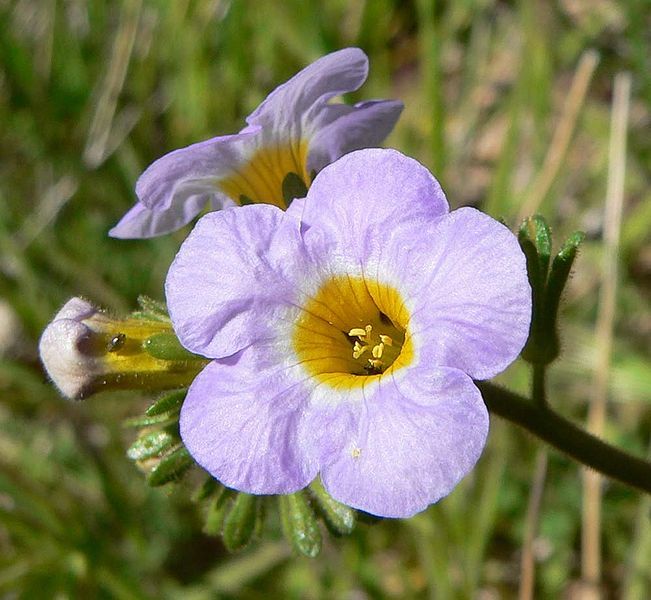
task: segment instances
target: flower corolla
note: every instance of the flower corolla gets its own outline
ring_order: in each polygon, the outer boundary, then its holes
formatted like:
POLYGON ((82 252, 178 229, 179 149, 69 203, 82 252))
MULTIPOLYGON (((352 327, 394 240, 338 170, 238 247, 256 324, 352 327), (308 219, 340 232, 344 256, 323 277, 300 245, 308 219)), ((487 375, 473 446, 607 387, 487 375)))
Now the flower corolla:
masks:
POLYGON ((506 227, 471 207, 450 211, 440 186, 423 165, 395 151, 372 149, 353 152, 321 170, 304 199, 294 201, 287 211, 265 204, 206 214, 182 245, 165 281, 167 301, 176 334, 187 349, 212 360, 192 383, 180 415, 181 438, 196 461, 228 487, 254 494, 287 494, 302 489, 318 476, 334 500, 385 518, 411 516, 449 493, 474 466, 484 446, 488 430, 488 413, 473 379, 489 379, 506 368, 518 355, 527 338, 532 302, 524 258, 516 238, 506 227))
POLYGON ((254 203, 266 203, 285 208, 295 197, 303 197, 315 173, 347 152, 361 148, 378 146, 392 130, 403 108, 402 102, 390 100, 368 101, 352 105, 329 102, 336 96, 359 89, 368 76, 368 58, 359 48, 346 48, 320 58, 273 91, 246 120, 247 126, 237 134, 217 137, 168 153, 149 166, 136 183, 138 201, 109 233, 115 238, 148 238, 173 231, 188 223, 208 205, 212 210, 254 203))

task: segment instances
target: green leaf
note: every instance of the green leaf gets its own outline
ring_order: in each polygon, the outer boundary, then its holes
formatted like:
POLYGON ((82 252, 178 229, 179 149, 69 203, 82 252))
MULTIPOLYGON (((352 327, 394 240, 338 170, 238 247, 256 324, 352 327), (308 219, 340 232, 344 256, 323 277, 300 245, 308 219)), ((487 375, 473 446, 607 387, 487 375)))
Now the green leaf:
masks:
POLYGON ((150 473, 147 479, 150 486, 155 487, 163 485, 171 481, 178 480, 189 467, 193 464, 193 460, 185 447, 181 446, 163 458, 160 462, 150 473))
POLYGON ((180 437, 167 430, 158 430, 146 433, 137 439, 130 447, 127 451, 127 456, 133 460, 143 460, 159 456, 168 450, 174 445, 180 443, 180 437))
POLYGON ((307 194, 307 186, 301 177, 297 173, 291 172, 284 177, 282 184, 282 193, 287 207, 289 207, 292 201, 297 198, 304 198, 307 194))
POLYGON ((256 527, 256 519, 259 508, 259 496, 242 493, 240 491, 237 495, 231 509, 225 517, 223 531, 223 541, 225 546, 231 553, 242 549, 248 545, 252 538, 256 527))
POLYGON ((351 534, 356 524, 356 511, 353 509, 333 499, 326 491, 320 479, 316 479, 308 488, 315 502, 317 510, 323 518, 326 525, 331 533, 338 536, 351 534))
POLYGON ((303 490, 294 494, 278 496, 282 526, 284 534, 296 552, 302 555, 312 558, 317 556, 321 549, 322 539, 316 516, 303 490))
POLYGON ((161 395, 153 404, 149 406, 145 412, 146 416, 151 417, 161 415, 167 415, 173 413, 178 413, 182 405, 187 393, 187 389, 180 389, 161 395))

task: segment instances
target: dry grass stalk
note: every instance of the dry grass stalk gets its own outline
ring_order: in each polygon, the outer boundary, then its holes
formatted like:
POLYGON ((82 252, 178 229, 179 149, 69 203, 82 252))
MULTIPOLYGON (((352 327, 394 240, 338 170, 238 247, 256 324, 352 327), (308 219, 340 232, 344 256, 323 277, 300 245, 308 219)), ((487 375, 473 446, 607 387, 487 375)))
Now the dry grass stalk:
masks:
MULTIPOLYGON (((603 435, 606 413, 608 384, 613 340, 618 272, 618 256, 623 205, 626 155, 626 139, 631 83, 630 73, 620 73, 615 78, 612 108, 607 191, 604 218, 603 241, 604 245, 603 274, 595 336, 597 356, 588 415, 588 431, 599 436, 603 435)), ((601 597, 600 587, 601 573, 601 476, 585 469, 583 473, 584 487, 582 525, 582 577, 584 585, 582 595, 585 600, 601 597)))

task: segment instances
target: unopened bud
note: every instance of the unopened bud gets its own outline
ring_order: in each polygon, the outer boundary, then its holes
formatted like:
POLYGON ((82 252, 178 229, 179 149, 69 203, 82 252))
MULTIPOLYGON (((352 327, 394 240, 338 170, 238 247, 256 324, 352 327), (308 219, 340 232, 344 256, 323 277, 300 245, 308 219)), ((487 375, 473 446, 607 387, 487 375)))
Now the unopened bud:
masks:
POLYGON ((153 356, 147 351, 148 341, 152 336, 163 334, 174 335, 169 322, 148 320, 136 318, 114 319, 82 298, 72 298, 64 305, 44 331, 39 344, 40 356, 47 372, 60 391, 69 398, 80 399, 103 389, 144 389, 151 390, 172 389, 188 385, 205 364, 204 360, 189 353, 184 359, 176 355, 174 360, 166 360, 153 356))

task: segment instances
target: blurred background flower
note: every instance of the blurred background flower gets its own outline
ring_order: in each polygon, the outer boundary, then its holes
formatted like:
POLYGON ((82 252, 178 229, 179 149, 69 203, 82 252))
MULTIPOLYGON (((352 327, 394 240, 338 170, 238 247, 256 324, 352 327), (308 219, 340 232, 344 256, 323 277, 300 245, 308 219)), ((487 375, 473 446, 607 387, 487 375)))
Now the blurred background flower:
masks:
MULTIPOLYGON (((219 132, 237 131, 242 121, 275 86, 318 57, 344 46, 359 46, 368 54, 372 71, 362 91, 345 99, 397 98, 406 108, 387 144, 419 159, 440 179, 452 208, 473 204, 516 229, 520 217, 538 210, 549 219, 558 241, 580 227, 588 232, 562 307, 562 357, 550 370, 549 402, 580 422, 594 398, 608 396, 608 415, 603 436, 640 456, 649 448, 651 371, 651 198, 649 191, 651 77, 648 3, 568 0, 550 2, 310 1, 197 0, 186 2, 66 0, 1 0, 0 5, 0 292, 0 593, 19 597, 358 598, 497 598, 514 596, 534 564, 536 597, 551 598, 586 590, 581 573, 595 573, 594 556, 603 594, 627 599, 651 595, 649 498, 606 480, 600 515, 585 511, 579 466, 552 451, 539 452, 540 443, 494 418, 488 446, 474 473, 447 499, 411 520, 358 526, 352 537, 327 541, 318 560, 294 559, 286 542, 266 541, 236 556, 227 555, 218 538, 201 534, 201 520, 183 484, 169 491, 148 488, 125 454, 135 434, 119 425, 124 418, 141 412, 151 400, 116 391, 74 406, 59 396, 36 360, 37 340, 45 325, 70 296, 81 295, 118 313, 135 308, 139 293, 162 299, 162 281, 187 229, 155 240, 125 242, 107 237, 108 230, 134 202, 134 183, 144 168, 162 154, 219 132), (611 117, 615 74, 631 73, 626 152, 611 143, 611 117), (606 195, 612 198, 625 156, 618 276, 602 267, 618 250, 604 233, 606 195), (609 315, 598 298, 603 285, 614 292, 617 310, 609 315), (602 553, 588 534, 601 531, 602 553)), ((528 370, 517 363, 499 379, 522 393, 527 391, 528 370)), ((268 541, 280 525, 270 520, 268 541)))

